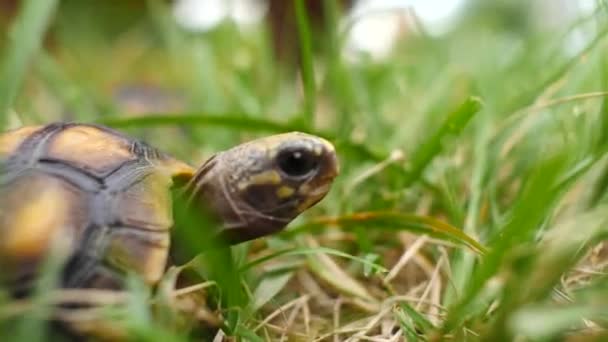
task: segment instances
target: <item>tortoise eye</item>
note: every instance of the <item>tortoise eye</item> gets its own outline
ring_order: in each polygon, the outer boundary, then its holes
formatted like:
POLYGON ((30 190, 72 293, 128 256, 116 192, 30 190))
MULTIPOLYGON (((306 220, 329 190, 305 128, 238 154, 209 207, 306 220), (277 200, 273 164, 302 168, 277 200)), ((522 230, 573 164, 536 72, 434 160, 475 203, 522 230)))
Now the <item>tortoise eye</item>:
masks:
POLYGON ((319 163, 319 159, 306 149, 299 148, 297 149, 287 149, 280 152, 277 157, 277 165, 284 174, 291 177, 302 177, 317 169, 319 163))

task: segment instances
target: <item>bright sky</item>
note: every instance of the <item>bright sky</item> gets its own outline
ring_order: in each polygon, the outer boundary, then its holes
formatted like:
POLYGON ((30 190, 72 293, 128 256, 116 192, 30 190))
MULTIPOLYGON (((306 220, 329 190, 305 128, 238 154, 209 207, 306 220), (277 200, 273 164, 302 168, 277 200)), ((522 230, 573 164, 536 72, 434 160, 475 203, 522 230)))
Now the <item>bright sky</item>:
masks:
POLYGON ((409 30, 416 30, 412 16, 413 12, 431 34, 439 34, 448 30, 465 0, 361 0, 353 10, 352 17, 358 18, 350 33, 348 49, 352 51, 364 51, 369 53, 372 57, 381 58, 389 53, 403 25, 409 30))
MULTIPOLYGON (((412 11, 422 23, 427 31, 432 34, 440 34, 449 30, 455 19, 466 0, 360 0, 352 12, 351 18, 357 18, 349 33, 348 48, 349 52, 360 51, 366 51, 374 57, 379 58, 389 53, 400 31, 404 26, 409 30, 416 30, 411 15, 412 11)), ((174 14, 179 23, 190 30, 199 31, 207 31, 229 17, 241 25, 257 23, 262 19, 266 9, 260 5, 264 1, 256 0, 178 0, 174 8, 174 14)), ((595 0, 578 0, 578 7, 583 11, 589 11, 596 6, 595 0)), ((539 2, 552 0, 534 0, 539 2)))
MULTIPOLYGON (((358 18, 350 31, 349 44, 349 51, 368 51, 372 56, 381 57, 389 52, 398 34, 400 22, 407 21, 407 10, 413 10, 431 33, 439 33, 449 28, 450 19, 454 17, 458 10, 465 0, 361 0, 353 10, 353 16, 358 18)), ((264 16, 265 8, 259 5, 261 1, 243 0, 234 0, 229 2, 222 0, 178 0, 175 6, 174 13, 178 21, 186 28, 197 31, 204 31, 209 30, 228 17, 243 25, 258 22, 264 16)))

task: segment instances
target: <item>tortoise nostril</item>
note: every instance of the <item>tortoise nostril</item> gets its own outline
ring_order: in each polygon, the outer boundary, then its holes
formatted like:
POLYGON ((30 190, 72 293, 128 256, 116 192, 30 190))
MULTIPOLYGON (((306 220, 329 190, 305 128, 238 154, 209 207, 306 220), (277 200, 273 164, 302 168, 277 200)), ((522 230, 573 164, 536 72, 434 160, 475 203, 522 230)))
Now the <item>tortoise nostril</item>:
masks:
POLYGON ((299 148, 297 149, 287 149, 279 153, 277 157, 277 165, 284 174, 291 177, 301 177, 307 175, 318 168, 319 162, 319 158, 306 149, 299 148))

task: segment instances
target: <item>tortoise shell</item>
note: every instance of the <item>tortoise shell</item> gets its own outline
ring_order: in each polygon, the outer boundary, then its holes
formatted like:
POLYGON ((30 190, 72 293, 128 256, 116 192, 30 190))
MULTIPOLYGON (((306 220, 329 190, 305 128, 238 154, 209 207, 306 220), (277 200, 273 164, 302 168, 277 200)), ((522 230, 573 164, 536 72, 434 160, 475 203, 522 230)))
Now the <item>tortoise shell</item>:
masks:
POLYGON ((134 272, 150 284, 157 282, 164 271, 168 257, 169 231, 173 223, 170 189, 175 178, 189 179, 196 170, 180 161, 176 160, 143 143, 101 126, 81 124, 58 123, 44 126, 25 127, 0 135, 0 236, 0 263, 14 288, 26 293, 31 279, 36 273, 42 261, 51 249, 61 251, 68 262, 63 273, 63 287, 120 288, 124 272, 134 272))

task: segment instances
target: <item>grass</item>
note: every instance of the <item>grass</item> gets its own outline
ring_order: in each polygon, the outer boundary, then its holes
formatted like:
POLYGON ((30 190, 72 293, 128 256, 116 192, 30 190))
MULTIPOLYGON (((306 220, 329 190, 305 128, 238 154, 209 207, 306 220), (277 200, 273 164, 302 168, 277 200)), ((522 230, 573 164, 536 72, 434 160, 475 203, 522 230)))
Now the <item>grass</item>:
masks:
MULTIPOLYGON (((185 248, 206 251, 191 265, 201 279, 191 287, 176 289, 177 268, 170 268, 157 289, 148 289, 134 278, 125 293, 63 291, 52 288, 57 266, 51 257, 32 300, 14 300, 0 294, 0 340, 45 340, 45 318, 52 314, 64 319, 100 319, 102 331, 126 331, 133 340, 160 341, 208 340, 228 334, 244 341, 288 340, 301 341, 383 340, 434 341, 506 341, 601 340, 607 337, 606 239, 608 168, 608 116, 607 11, 605 4, 570 25, 541 31, 523 19, 527 2, 512 2, 511 11, 488 10, 472 1, 454 30, 441 37, 429 36, 424 26, 405 33, 389 57, 379 61, 364 55, 352 63, 343 58, 344 38, 351 25, 335 26, 337 4, 327 2, 329 30, 324 44, 316 44, 303 1, 296 1, 297 33, 301 42, 302 81, 291 78, 276 65, 264 30, 259 24, 243 31, 228 21, 207 33, 186 32, 175 24, 164 1, 149 0, 139 8, 115 5, 92 6, 80 1, 47 2, 25 1, 11 29, 4 27, 0 87, 0 123, 11 126, 69 120, 103 123, 124 131, 196 165, 214 152, 257 136, 296 129, 324 136, 336 144, 343 170, 327 198, 279 235, 225 249, 217 248, 200 229, 187 230, 185 248), (85 301, 106 305, 74 314, 68 310, 50 310, 54 303, 85 301), (569 44, 576 35, 586 37, 576 50, 569 44)), ((199 218, 184 223, 200 226, 199 218)))
POLYGON ((0 84, 0 123, 4 124, 4 118, 6 114, 11 108, 16 96, 19 91, 22 84, 28 63, 35 57, 40 47, 41 41, 45 31, 57 5, 57 1, 49 1, 42 4, 36 4, 30 1, 23 2, 19 18, 13 24, 7 38, 10 42, 5 54, 0 72, 3 80, 0 84))

